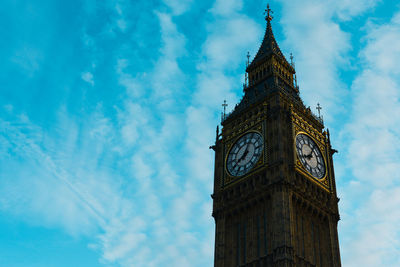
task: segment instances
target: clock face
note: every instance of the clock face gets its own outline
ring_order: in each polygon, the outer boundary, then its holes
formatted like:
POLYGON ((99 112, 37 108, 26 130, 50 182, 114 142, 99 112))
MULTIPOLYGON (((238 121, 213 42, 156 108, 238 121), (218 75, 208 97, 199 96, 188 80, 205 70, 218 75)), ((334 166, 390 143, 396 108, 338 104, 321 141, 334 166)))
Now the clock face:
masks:
POLYGON ((226 164, 229 174, 233 176, 241 176, 249 172, 254 166, 257 162, 260 157, 263 150, 263 140, 262 136, 258 133, 254 132, 249 132, 241 137, 232 147, 228 155, 226 164))
POLYGON ((302 134, 298 134, 296 137, 296 148, 297 154, 302 164, 307 171, 314 177, 320 179, 324 177, 326 172, 325 162, 321 152, 317 145, 308 135, 302 134))

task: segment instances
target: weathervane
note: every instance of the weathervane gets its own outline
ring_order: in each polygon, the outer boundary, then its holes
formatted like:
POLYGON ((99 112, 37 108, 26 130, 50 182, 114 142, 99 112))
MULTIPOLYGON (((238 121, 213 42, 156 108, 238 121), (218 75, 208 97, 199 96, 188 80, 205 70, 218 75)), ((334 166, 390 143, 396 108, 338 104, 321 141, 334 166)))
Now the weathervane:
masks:
POLYGON ((270 9, 269 4, 267 4, 267 8, 264 13, 264 14, 267 13, 267 16, 265 17, 266 21, 270 22, 273 18, 270 14, 271 13, 272 13, 274 12, 270 9))

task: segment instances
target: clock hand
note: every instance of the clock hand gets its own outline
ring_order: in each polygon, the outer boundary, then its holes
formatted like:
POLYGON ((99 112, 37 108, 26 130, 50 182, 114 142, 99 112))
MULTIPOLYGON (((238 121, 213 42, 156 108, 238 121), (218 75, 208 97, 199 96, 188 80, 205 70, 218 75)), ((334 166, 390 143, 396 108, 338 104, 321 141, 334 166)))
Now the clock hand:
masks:
POLYGON ((247 155, 249 151, 248 151, 247 147, 248 149, 248 144, 246 144, 245 151, 242 156, 241 156, 237 162, 239 162, 243 160, 247 155))
POLYGON ((243 155, 241 160, 245 159, 248 153, 249 153, 249 149, 248 151, 247 149, 243 155))
POLYGON ((312 150, 310 153, 306 155, 302 155, 302 157, 309 159, 310 159, 314 156, 312 156, 312 150))

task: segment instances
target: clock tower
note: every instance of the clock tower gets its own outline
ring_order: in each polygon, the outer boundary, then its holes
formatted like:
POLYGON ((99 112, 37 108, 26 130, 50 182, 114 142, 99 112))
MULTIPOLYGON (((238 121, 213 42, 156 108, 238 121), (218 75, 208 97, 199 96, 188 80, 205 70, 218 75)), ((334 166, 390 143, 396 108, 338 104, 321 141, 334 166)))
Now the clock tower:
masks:
POLYGON ((246 75, 248 79, 244 87, 244 96, 229 115, 223 116, 221 132, 217 129, 216 143, 212 148, 215 152, 214 191, 212 195, 213 201, 213 216, 216 224, 214 265, 218 267, 251 266, 298 266, 337 267, 341 266, 337 229, 339 215, 332 156, 336 151, 331 147, 329 133, 324 127, 321 117, 315 115, 304 104, 299 95, 299 89, 296 83, 295 69, 293 64, 288 62, 279 47, 272 32, 271 21, 271 11, 268 6, 266 12, 266 29, 263 41, 254 59, 247 64, 246 75))

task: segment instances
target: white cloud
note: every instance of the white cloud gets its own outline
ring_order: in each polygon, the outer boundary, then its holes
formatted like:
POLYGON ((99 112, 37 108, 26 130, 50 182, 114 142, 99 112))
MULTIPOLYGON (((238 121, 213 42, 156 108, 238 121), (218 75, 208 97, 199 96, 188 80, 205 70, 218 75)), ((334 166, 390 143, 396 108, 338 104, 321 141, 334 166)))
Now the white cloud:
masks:
MULTIPOLYGON (((174 23, 171 14, 154 11, 155 17, 159 19, 162 47, 151 71, 134 74, 130 72, 135 61, 127 59, 124 49, 114 51, 116 82, 124 91, 120 96, 121 101, 115 103, 114 109, 104 111, 100 103, 94 111, 81 117, 68 116, 67 109, 61 109, 51 128, 42 128, 29 121, 29 117, 14 115, 9 121, 1 120, 0 132, 7 132, 8 139, 0 135, 0 149, 14 152, 0 155, 7 158, 7 174, 2 166, 0 195, 0 209, 8 214, 27 217, 28 222, 34 221, 40 226, 57 228, 74 235, 92 237, 90 247, 97 250, 101 256, 101 261, 106 265, 137 266, 206 266, 211 264, 213 250, 209 248, 212 234, 205 236, 200 234, 213 227, 210 213, 205 221, 206 212, 210 212, 210 182, 198 181, 186 163, 185 138, 187 133, 185 107, 177 104, 179 93, 185 90, 186 77, 179 64, 179 59, 187 56, 186 39, 174 23), (201 206, 205 198, 209 206, 201 206), (154 251, 159 251, 159 255, 154 255, 154 251)), ((124 6, 129 4, 123 1, 110 1, 104 4, 110 13, 110 19, 102 29, 98 29, 99 35, 84 36, 83 40, 95 53, 99 60, 100 43, 106 38, 114 39, 117 35, 129 30, 129 24, 122 23, 126 15, 124 6)), ((180 14, 190 6, 176 1, 167 1, 174 10, 173 15, 180 14)), ((94 86, 93 72, 78 73, 82 80, 94 86)))
POLYGON ((43 52, 36 48, 31 46, 26 45, 21 47, 16 50, 11 58, 11 61, 18 65, 24 70, 27 75, 31 76, 35 74, 40 68, 41 64, 43 60, 43 52))
POLYGON ((117 25, 121 31, 125 31, 127 27, 127 23, 125 19, 118 19, 117 21, 117 25))
POLYGON ((147 242, 147 235, 145 234, 146 226, 146 222, 139 218, 134 218, 130 219, 128 218, 121 220, 120 218, 116 218, 111 220, 105 228, 105 234, 100 237, 103 243, 104 259, 110 262, 118 261, 125 258, 129 258, 131 253, 134 258, 134 251, 140 247, 144 242, 147 242))
POLYGON ((184 13, 190 8, 192 3, 193 3, 193 0, 163 0, 164 3, 172 10, 172 14, 176 16, 184 13))
POLYGON ((353 239, 347 241, 349 244, 345 244, 348 249, 344 251, 343 264, 350 266, 397 266, 400 264, 399 249, 399 233, 397 225, 400 220, 400 213, 398 207, 400 204, 400 187, 383 190, 376 190, 371 195, 369 199, 363 201, 362 207, 354 214, 354 219, 350 221, 357 226, 357 232, 352 234, 353 239))
MULTIPOLYGON (((40 226, 60 228, 72 235, 78 236, 82 235, 89 236, 97 235, 98 240, 92 240, 92 248, 102 251, 104 263, 117 263, 123 266, 144 265, 148 262, 164 260, 171 261, 173 255, 162 255, 155 259, 150 252, 156 248, 160 250, 168 246, 172 236, 178 236, 190 233, 193 229, 187 229, 183 234, 181 229, 168 230, 169 239, 154 240, 150 239, 153 231, 160 229, 171 229, 170 225, 178 225, 177 222, 189 225, 190 217, 181 216, 179 220, 171 216, 161 225, 152 225, 151 221, 161 217, 162 213, 173 214, 173 207, 164 211, 161 206, 161 201, 174 203, 175 199, 162 198, 162 192, 156 194, 157 182, 169 177, 157 177, 153 169, 156 164, 161 165, 164 170, 160 175, 168 175, 174 179, 175 174, 166 161, 162 165, 146 153, 135 154, 132 176, 136 180, 122 180, 117 171, 112 168, 112 160, 121 159, 118 152, 112 148, 119 143, 118 133, 108 119, 103 116, 100 109, 95 113, 81 126, 66 116, 64 110, 60 111, 59 124, 51 134, 32 124, 27 116, 17 116, 9 122, 0 119, 0 133, 7 132, 7 139, 0 134, 0 143, 8 152, 1 155, 0 166, 2 170, 0 182, 0 211, 25 218, 29 222, 40 226), (137 189, 137 183, 143 187, 137 189), (7 158, 7 166, 3 163, 7 158)), ((193 198, 196 194, 196 190, 188 190, 181 205, 193 213, 193 198)), ((166 153, 162 150, 150 149, 152 153, 166 153)), ((148 141, 162 140, 163 136, 157 136, 148 141)), ((176 257, 185 257, 180 248, 176 257)), ((166 141, 172 138, 163 130, 166 141)), ((129 162, 120 166, 129 169, 129 162)), ((153 146, 165 145, 157 142, 153 146)), ((179 191, 175 186, 172 190, 179 191)))
POLYGON ((231 14, 233 15, 226 18, 221 18, 211 25, 209 25, 209 35, 203 47, 203 51, 208 60, 201 67, 206 67, 211 74, 214 71, 228 71, 236 68, 241 64, 243 65, 243 71, 244 71, 247 53, 245 51, 256 44, 257 47, 258 40, 261 35, 262 29, 252 20, 245 16, 237 14, 231 14))
POLYGON ((397 226, 400 219, 399 205, 400 177, 398 170, 400 166, 400 131, 397 126, 400 122, 400 93, 400 80, 398 76, 400 65, 400 57, 398 51, 400 31, 400 24, 397 19, 400 13, 396 13, 390 24, 382 25, 373 25, 369 24, 367 28, 366 45, 359 55, 364 69, 353 83, 351 96, 354 102, 351 119, 344 131, 348 138, 350 143, 346 152, 347 156, 348 167, 353 173, 362 191, 354 195, 354 185, 342 189, 345 195, 352 196, 353 205, 343 198, 345 211, 348 215, 352 209, 355 218, 347 217, 348 222, 342 227, 345 234, 352 231, 353 227, 350 223, 357 224, 358 232, 352 235, 352 239, 343 238, 343 245, 350 249, 343 251, 343 262, 350 266, 396 266, 400 264, 399 242, 400 232, 397 226))
POLYGON ((372 11, 374 8, 381 0, 342 0, 336 1, 338 0, 334 1, 330 1, 334 8, 338 16, 341 20, 350 20, 352 17, 360 15, 365 12, 368 11, 372 11))
POLYGON ((399 123, 396 114, 400 114, 400 81, 398 77, 399 61, 399 14, 395 15, 390 24, 381 26, 370 23, 364 28, 368 33, 362 44, 366 44, 358 58, 351 58, 352 49, 349 35, 340 26, 339 21, 350 20, 355 16, 372 11, 378 1, 328 1, 323 4, 319 1, 282 1, 283 7, 281 22, 287 38, 283 45, 294 49, 296 68, 302 96, 306 104, 315 105, 318 101, 323 105, 327 124, 334 127, 339 134, 334 132, 333 141, 340 141, 341 152, 335 159, 342 220, 339 224, 339 233, 343 266, 399 266, 398 239, 400 235, 398 229, 393 226, 398 224, 399 214, 396 209, 400 178, 397 173, 400 166, 400 132, 396 127, 399 123), (345 87, 339 72, 350 68, 353 61, 357 62, 357 67, 364 68, 349 89, 345 87), (339 130, 345 120, 349 121, 344 130, 339 130))
POLYGON ((142 85, 141 80, 145 79, 145 74, 139 75, 139 73, 137 77, 133 77, 130 73, 127 73, 125 69, 128 67, 128 61, 125 59, 120 59, 117 61, 117 65, 116 69, 118 76, 118 80, 119 84, 125 88, 129 97, 136 98, 134 99, 139 98, 143 96, 144 94, 144 89, 142 85))
POLYGON ((210 11, 214 18, 207 23, 206 27, 209 32, 208 36, 202 47, 202 60, 198 62, 198 67, 199 73, 196 78, 196 90, 193 95, 191 104, 186 110, 186 125, 188 130, 186 143, 185 147, 189 155, 187 158, 186 163, 192 172, 192 178, 198 180, 207 191, 211 192, 212 188, 213 166, 213 152, 207 148, 215 141, 215 127, 219 121, 219 112, 215 114, 212 110, 219 107, 224 99, 228 99, 228 103, 236 103, 238 99, 236 92, 241 89, 241 82, 242 75, 225 75, 228 70, 234 71, 243 63, 243 74, 245 69, 246 50, 257 41, 257 33, 263 32, 251 19, 238 13, 242 5, 240 1, 227 1, 229 2, 216 1, 210 11))
POLYGON ((14 108, 13 105, 9 104, 3 106, 4 110, 5 110, 9 113, 13 113, 12 112, 14 108))
MULTIPOLYGON (((64 119, 58 127, 59 134, 56 140, 51 138, 40 128, 32 124, 24 115, 22 119, 16 118, 10 122, 1 121, 1 132, 7 131, 7 141, 10 151, 2 157, 7 157, 8 164, 2 166, 2 187, 1 209, 15 215, 23 214, 26 219, 40 225, 61 227, 71 234, 76 235, 92 233, 104 223, 104 210, 108 210, 109 206, 101 203, 102 199, 99 195, 105 196, 109 195, 112 186, 106 178, 107 174, 102 170, 97 170, 97 160, 102 151, 99 146, 95 146, 90 150, 84 150, 86 153, 90 151, 92 157, 91 161, 82 162, 80 157, 85 157, 77 146, 77 125, 64 119), (109 186, 103 186, 105 182, 109 186)), ((92 142, 101 140, 101 144, 106 144, 105 137, 84 132, 88 144, 92 142)), ((105 129, 102 120, 96 120, 97 125, 91 125, 105 129)))
POLYGON ((156 16, 158 17, 161 29, 161 35, 162 45, 160 49, 161 54, 149 79, 149 83, 151 84, 152 95, 151 96, 153 101, 157 102, 159 108, 166 111, 166 110, 172 109, 175 103, 174 98, 174 94, 178 96, 181 89, 185 81, 185 77, 178 63, 178 59, 186 55, 186 39, 184 35, 178 31, 177 27, 172 21, 172 16, 166 13, 155 12, 156 16))
POLYGON ((128 22, 125 18, 124 9, 125 9, 127 5, 126 1, 122 0, 119 0, 115 5, 115 10, 117 14, 115 19, 115 23, 119 30, 123 32, 125 32, 128 26, 128 22))
POLYGON ((340 80, 339 69, 347 65, 349 66, 348 54, 351 48, 349 35, 340 28, 337 22, 333 21, 334 10, 340 5, 335 6, 320 2, 312 1, 291 1, 290 3, 285 1, 283 4, 282 19, 281 20, 287 40, 283 43, 285 47, 291 48, 295 58, 297 77, 299 84, 302 97, 306 104, 314 107, 320 102, 326 112, 325 118, 329 123, 336 116, 346 110, 342 104, 347 94, 347 89, 343 82, 340 80), (299 10, 303 13, 299 16, 299 10))
POLYGON ((81 74, 81 78, 86 82, 92 85, 93 87, 94 85, 93 74, 90 72, 85 72, 81 74))
POLYGON ((243 6, 243 1, 241 0, 216 0, 213 6, 210 11, 215 15, 219 16, 217 15, 227 16, 237 12, 241 10, 243 6))
POLYGON ((381 74, 398 75, 400 71, 398 68, 399 64, 397 60, 399 59, 400 49, 399 45, 400 43, 399 36, 400 14, 396 14, 392 19, 390 24, 380 26, 373 23, 372 22, 368 24, 367 29, 369 33, 366 39, 368 43, 367 47, 361 52, 361 57, 366 61, 365 63, 375 71, 377 71, 381 74))
MULTIPOLYGON (((201 195, 202 189, 196 186, 197 181, 191 176, 192 171, 185 174, 185 155, 182 147, 183 137, 186 132, 184 125, 184 115, 178 114, 171 107, 175 109, 176 101, 172 96, 182 90, 185 77, 178 63, 178 59, 186 55, 186 43, 185 36, 178 31, 169 14, 156 12, 160 22, 162 46, 160 50, 160 56, 155 63, 153 70, 146 73, 140 73, 133 76, 128 73, 130 61, 125 59, 118 60, 116 71, 120 85, 126 88, 128 97, 123 103, 123 107, 115 107, 118 111, 118 129, 124 142, 116 151, 131 159, 123 164, 132 179, 127 185, 130 190, 130 198, 139 203, 133 210, 122 217, 117 215, 115 222, 108 223, 104 234, 100 235, 103 254, 103 260, 107 263, 118 263, 124 266, 183 266, 194 263, 200 266, 207 265, 212 257, 207 250, 198 251, 187 245, 189 241, 202 247, 210 241, 204 237, 195 235, 198 230, 207 227, 196 222, 197 214, 196 207, 202 199, 201 195), (125 224, 129 218, 136 218, 146 222, 145 228, 125 224), (153 251, 161 251, 155 257, 153 251)), ((209 192, 204 195, 208 198, 209 192)))
POLYGON ((145 128, 149 118, 148 115, 150 111, 149 109, 144 107, 137 103, 131 102, 126 102, 124 109, 119 111, 120 130, 122 139, 127 145, 132 146, 138 143, 143 135, 143 131, 145 128))

